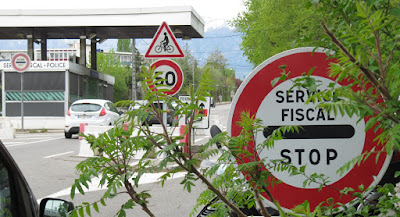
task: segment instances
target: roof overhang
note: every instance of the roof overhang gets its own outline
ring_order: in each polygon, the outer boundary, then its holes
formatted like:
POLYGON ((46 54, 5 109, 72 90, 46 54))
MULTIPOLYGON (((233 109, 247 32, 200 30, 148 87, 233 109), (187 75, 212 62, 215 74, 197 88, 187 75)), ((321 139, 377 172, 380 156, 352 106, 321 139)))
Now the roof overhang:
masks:
POLYGON ((181 6, 177 7, 141 8, 129 9, 77 9, 73 10, 69 9, 65 10, 58 9, 50 10, 0 10, 0 39, 26 39, 28 35, 32 35, 34 39, 46 38, 49 39, 78 39, 82 36, 86 36, 86 38, 111 39, 146 38, 152 38, 161 24, 165 21, 170 27, 177 38, 200 38, 204 37, 204 21, 191 6, 181 6))

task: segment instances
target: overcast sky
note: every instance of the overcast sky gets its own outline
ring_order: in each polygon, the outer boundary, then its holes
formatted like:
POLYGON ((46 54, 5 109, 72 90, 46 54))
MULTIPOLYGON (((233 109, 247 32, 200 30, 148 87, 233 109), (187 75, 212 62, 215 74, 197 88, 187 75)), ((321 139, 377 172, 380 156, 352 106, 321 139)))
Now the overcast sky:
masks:
POLYGON ((51 0, 18 0, 16 1, 9 1, 5 4, 2 4, 1 9, 69 9, 106 8, 132 8, 149 7, 174 6, 191 5, 206 22, 206 29, 212 27, 220 26, 227 21, 231 20, 236 17, 239 13, 245 9, 243 0, 111 0, 99 0, 95 1, 89 0, 76 0, 60 1, 62 2, 51 0))

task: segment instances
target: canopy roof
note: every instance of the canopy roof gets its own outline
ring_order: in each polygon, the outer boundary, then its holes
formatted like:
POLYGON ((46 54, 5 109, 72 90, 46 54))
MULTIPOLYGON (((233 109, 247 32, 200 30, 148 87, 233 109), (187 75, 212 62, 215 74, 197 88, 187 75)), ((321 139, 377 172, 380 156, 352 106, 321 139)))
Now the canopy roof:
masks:
POLYGON ((88 38, 109 39, 146 38, 152 38, 156 32, 158 27, 165 21, 170 27, 177 38, 200 38, 204 37, 204 21, 191 6, 180 6, 178 7, 171 7, 123 9, 56 9, 52 10, 48 9, 44 10, 0 10, 0 39, 26 39, 28 35, 32 35, 34 39, 46 38, 49 39, 79 39, 81 35, 88 38))

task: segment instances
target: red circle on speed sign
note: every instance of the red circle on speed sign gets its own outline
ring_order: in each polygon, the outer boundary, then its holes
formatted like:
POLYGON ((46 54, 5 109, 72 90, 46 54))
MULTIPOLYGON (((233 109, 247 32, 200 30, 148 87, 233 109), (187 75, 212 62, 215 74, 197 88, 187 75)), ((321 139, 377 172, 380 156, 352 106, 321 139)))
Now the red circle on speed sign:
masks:
MULTIPOLYGON (((272 149, 263 149, 258 156, 268 160, 280 159, 297 167, 306 166, 305 173, 308 177, 314 174, 325 174, 329 181, 328 186, 319 190, 320 185, 315 183, 304 186, 305 176, 301 175, 291 176, 286 172, 270 169, 271 175, 283 182, 269 189, 273 197, 287 211, 308 200, 312 210, 321 202, 325 201, 329 198, 333 198, 335 202, 346 204, 356 198, 348 195, 341 195, 339 191, 347 187, 357 190, 361 184, 367 187, 377 184, 385 172, 390 162, 390 157, 383 153, 375 163, 376 154, 372 154, 367 160, 359 166, 355 166, 343 174, 336 173, 338 169, 348 162, 361 154, 369 151, 378 144, 373 140, 378 134, 371 129, 365 133, 365 124, 368 118, 358 122, 358 117, 353 117, 330 114, 311 103, 306 106, 305 102, 311 93, 305 89, 291 88, 293 84, 290 79, 294 79, 314 68, 312 75, 318 82, 319 86, 317 92, 328 88, 335 81, 328 77, 329 64, 337 60, 329 59, 322 49, 306 48, 297 48, 276 55, 268 59, 258 66, 245 80, 239 88, 233 101, 229 116, 228 127, 231 136, 238 136, 242 129, 237 123, 242 112, 249 112, 251 116, 261 119, 264 126, 268 126, 263 132, 255 134, 255 141, 250 142, 246 150, 254 150, 256 144, 261 144, 270 134, 275 129, 280 126, 296 125, 303 127, 303 133, 297 134, 286 134, 284 139, 277 141, 272 149), (286 65, 285 71, 290 72, 288 81, 280 81, 272 88, 271 81, 282 74, 281 65, 286 65)), ((350 85, 349 81, 343 81, 335 84, 335 86, 350 85)), ((275 207, 273 203, 268 201, 269 206, 275 207)), ((245 159, 245 162, 250 162, 251 157, 245 159)), ((262 170, 267 170, 264 164, 262 170)), ((262 195, 268 200, 268 195, 262 195)), ((355 92, 357 87, 352 87, 355 92)))
MULTIPOLYGON (((166 80, 161 81, 161 84, 163 84, 162 88, 167 90, 163 92, 163 93, 167 95, 175 95, 181 88, 183 84, 183 80, 184 78, 183 73, 179 65, 175 62, 171 60, 162 59, 155 62, 151 65, 151 68, 155 67, 155 73, 162 73, 156 78, 164 79, 166 80)), ((149 85, 150 90, 155 91, 156 89, 154 85, 149 85)))
POLYGON ((30 64, 30 59, 28 55, 23 53, 17 53, 17 54, 13 56, 11 63, 13 68, 18 72, 23 72, 27 70, 29 68, 30 64))

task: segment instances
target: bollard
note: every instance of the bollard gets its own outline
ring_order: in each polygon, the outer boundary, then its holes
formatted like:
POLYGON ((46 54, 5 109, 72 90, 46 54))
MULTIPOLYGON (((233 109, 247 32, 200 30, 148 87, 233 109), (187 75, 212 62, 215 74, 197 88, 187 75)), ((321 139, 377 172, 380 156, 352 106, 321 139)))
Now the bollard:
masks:
POLYGON ((189 140, 188 139, 188 134, 185 134, 185 125, 181 125, 180 128, 180 135, 185 137, 179 141, 182 143, 185 143, 184 150, 184 151, 187 155, 189 152, 188 147, 189 149, 188 144, 189 140))
POLYGON ((123 123, 123 130, 125 131, 129 130, 128 129, 129 124, 127 123, 123 123))
POLYGON ((84 138, 80 135, 84 134, 85 128, 85 126, 89 125, 86 123, 80 123, 79 132, 79 139, 80 139, 84 138))

